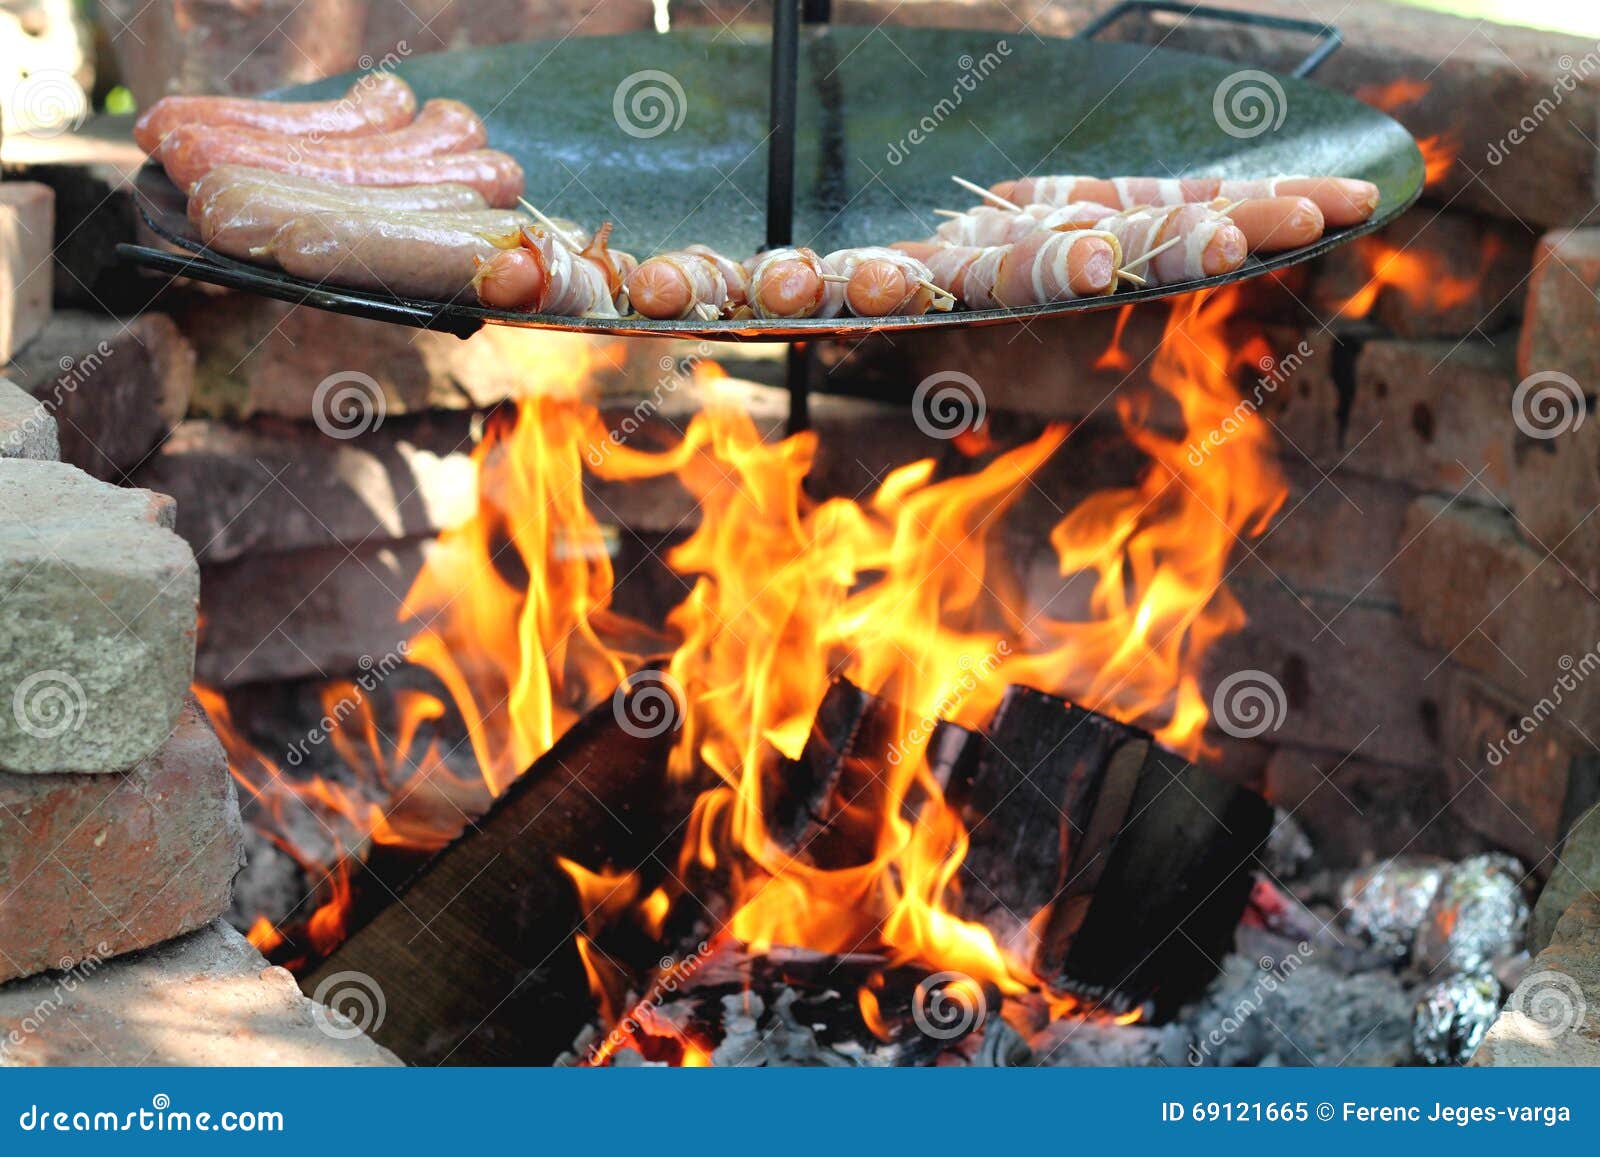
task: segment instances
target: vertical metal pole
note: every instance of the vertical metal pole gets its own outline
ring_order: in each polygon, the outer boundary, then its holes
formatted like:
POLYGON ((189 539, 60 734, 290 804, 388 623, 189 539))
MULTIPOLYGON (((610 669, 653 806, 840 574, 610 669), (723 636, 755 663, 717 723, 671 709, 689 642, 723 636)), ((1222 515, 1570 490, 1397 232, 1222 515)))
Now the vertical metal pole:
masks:
POLYGON ((797 115, 798 51, 800 0, 774 0, 769 117, 767 218, 767 248, 791 245, 793 238, 796 119, 797 115))

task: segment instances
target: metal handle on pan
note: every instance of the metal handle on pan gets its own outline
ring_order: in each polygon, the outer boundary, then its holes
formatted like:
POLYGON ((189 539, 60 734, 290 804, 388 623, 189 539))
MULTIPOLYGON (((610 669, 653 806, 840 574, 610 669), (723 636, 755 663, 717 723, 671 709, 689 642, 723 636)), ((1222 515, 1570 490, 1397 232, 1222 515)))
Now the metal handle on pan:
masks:
POLYGON ((1336 27, 1330 24, 1254 12, 1183 3, 1172 0, 1124 0, 1090 22, 1077 35, 1082 39, 1091 39, 1128 13, 1139 11, 1151 11, 1173 13, 1185 17, 1201 17, 1227 23, 1305 33, 1321 38, 1312 50, 1291 72, 1292 77, 1307 78, 1328 59, 1343 43, 1342 35, 1336 27))
MULTIPOLYGON (((305 303, 316 291, 309 294, 294 284, 262 275, 248 266, 228 264, 213 258, 204 259, 124 242, 116 245, 119 258, 178 276, 189 276, 215 284, 296 304, 305 303)), ((401 303, 341 297, 336 311, 350 315, 449 333, 464 339, 482 327, 483 321, 401 303)))

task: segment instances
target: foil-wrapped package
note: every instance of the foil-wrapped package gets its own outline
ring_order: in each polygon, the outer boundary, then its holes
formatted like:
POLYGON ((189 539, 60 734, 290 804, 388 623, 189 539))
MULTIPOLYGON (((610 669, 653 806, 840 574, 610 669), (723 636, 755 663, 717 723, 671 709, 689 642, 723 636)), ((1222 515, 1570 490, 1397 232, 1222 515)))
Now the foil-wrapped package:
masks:
POLYGON ((1418 930, 1412 956, 1419 967, 1429 972, 1477 972, 1489 970, 1495 958, 1512 955, 1522 947, 1529 909, 1520 884, 1526 872, 1514 857, 1490 853, 1463 860, 1451 870, 1435 894, 1422 926, 1418 930))
POLYGON ((1364 938, 1375 948, 1397 960, 1406 956, 1450 867, 1447 861, 1428 857, 1398 857, 1350 874, 1340 887, 1340 922, 1345 929, 1364 938))
POLYGON ((1502 993, 1498 981, 1487 971, 1452 976, 1427 988, 1420 994, 1413 1018, 1412 1043, 1415 1056, 1420 1063, 1439 1066, 1463 1063, 1475 1051, 1497 1014, 1502 993))

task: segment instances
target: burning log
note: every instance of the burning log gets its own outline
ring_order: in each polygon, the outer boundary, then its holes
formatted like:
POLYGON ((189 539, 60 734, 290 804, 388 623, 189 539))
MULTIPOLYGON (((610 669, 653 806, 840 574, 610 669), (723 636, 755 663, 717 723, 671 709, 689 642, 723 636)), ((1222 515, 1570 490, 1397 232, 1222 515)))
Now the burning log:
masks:
POLYGON ((393 902, 301 982, 307 994, 337 986, 342 974, 359 973, 384 994, 385 1014, 364 1028, 409 1063, 495 1064, 548 1062, 561 1052, 592 1013, 584 964, 574 939, 588 913, 557 859, 649 875, 655 852, 685 817, 694 792, 670 788, 666 763, 678 733, 671 724, 638 727, 636 720, 657 719, 661 683, 635 678, 577 722, 500 797, 483 819, 436 856, 393 902))
POLYGON ((1153 999, 1157 1018, 1168 1015, 1211 980, 1248 900, 1252 863, 1270 828, 1271 810, 1258 794, 1222 780, 1155 745, 1149 734, 1030 688, 1012 686, 994 717, 971 782, 960 801, 972 841, 963 871, 965 908, 1017 948, 1024 923, 1031 920, 1033 968, 1051 987, 1123 1013, 1153 999))

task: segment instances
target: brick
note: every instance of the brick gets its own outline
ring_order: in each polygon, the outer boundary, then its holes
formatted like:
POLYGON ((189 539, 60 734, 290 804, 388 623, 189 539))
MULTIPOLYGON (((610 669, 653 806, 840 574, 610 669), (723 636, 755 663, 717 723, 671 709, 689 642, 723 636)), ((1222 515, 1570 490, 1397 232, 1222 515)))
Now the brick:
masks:
POLYGON ((1528 292, 1528 301, 1518 349, 1518 369, 1520 378, 1536 372, 1560 372, 1575 378, 1586 392, 1600 388, 1600 227, 1555 231, 1541 238, 1534 256, 1528 292))
POLYGON ((1583 895, 1600 893, 1600 804, 1580 816, 1562 843, 1548 880, 1540 894, 1529 922, 1528 940, 1530 951, 1538 952, 1549 944, 1559 921, 1571 905, 1583 895))
POLYGON ((1264 671, 1284 689, 1282 725, 1259 738, 1309 748, 1358 753, 1365 759, 1415 768, 1438 766, 1438 724, 1443 686, 1427 676, 1440 656, 1414 643, 1401 616, 1392 609, 1272 588, 1230 583, 1247 619, 1241 630, 1217 640, 1203 662, 1202 693, 1210 705, 1222 680, 1239 671, 1264 671))
POLYGON ((1444 808, 1450 797, 1448 776, 1440 767, 1416 768, 1382 763, 1344 752, 1314 750, 1284 745, 1273 752, 1266 769, 1266 795, 1272 803, 1286 811, 1306 830, 1321 865, 1354 868, 1396 854, 1420 854, 1459 858, 1489 849, 1486 841, 1463 822, 1457 810, 1444 808))
MULTIPOLYGON (((1594 146, 1600 103, 1600 73, 1593 67, 1595 46, 1591 39, 1452 16, 1373 0, 1347 2, 1334 18, 1345 43, 1316 73, 1316 83, 1377 101, 1388 84, 1427 80, 1426 95, 1395 104, 1390 113, 1417 137, 1446 136, 1458 147, 1460 161, 1429 189, 1429 196, 1454 208, 1519 219, 1543 227, 1578 222, 1596 205, 1594 146), (1520 145, 1507 139, 1526 117, 1537 124, 1520 145), (1556 87, 1566 77, 1572 91, 1556 87)), ((1307 53, 1305 35, 1196 20, 1176 25, 1165 15, 1120 21, 1109 34, 1285 73, 1307 53)), ((1305 7, 1299 0, 1222 0, 1221 6, 1305 19, 1305 7)))
POLYGON ((54 234, 54 198, 51 189, 41 184, 25 181, 0 182, 0 362, 10 361, 43 329, 51 313, 52 249, 54 234))
POLYGON ((275 421, 239 428, 213 421, 186 421, 133 476, 134 483, 173 496, 177 503, 179 531, 204 565, 250 555, 344 544, 350 546, 436 534, 468 519, 477 509, 476 472, 469 456, 475 441, 468 415, 436 415, 387 421, 357 438, 342 440, 324 435, 313 426, 275 421))
POLYGON ((1420 339, 1497 334, 1519 316, 1535 239, 1526 227, 1468 213, 1453 212, 1424 205, 1412 210, 1378 233, 1336 248, 1315 262, 1307 304, 1323 320, 1342 323, 1369 318, 1395 336, 1420 339))
POLYGON ((178 718, 192 675, 198 572, 188 546, 164 525, 172 518, 172 503, 148 492, 109 487, 62 463, 0 458, 0 700, 15 709, 0 711, 0 769, 21 772, 114 772, 134 765, 166 740, 178 718))
POLYGON ((1472 1067, 1600 1066, 1600 894, 1591 893, 1578 899, 1560 919, 1550 944, 1536 957, 1468 1063, 1472 1067))
POLYGON ((1542 879, 1557 871, 1552 855, 1561 840, 1569 783, 1569 769, 1578 750, 1589 747, 1582 733, 1554 718, 1526 733, 1520 724, 1534 707, 1468 673, 1451 668, 1448 674, 1443 742, 1450 808, 1471 828, 1483 834, 1496 847, 1514 854, 1542 879))
POLYGON ((206 924, 229 909, 232 879, 243 863, 242 829, 235 787, 222 748, 198 704, 190 698, 172 734, 156 753, 125 772, 111 775, 0 773, 0 895, 5 895, 5 932, 0 934, 0 981, 61 967, 89 956, 108 956, 147 947, 206 924))
MULTIPOLYGON (((1506 515, 1425 496, 1412 505, 1404 531, 1407 547, 1395 563, 1396 582, 1407 620, 1423 642, 1530 707, 1548 696, 1570 669, 1600 643, 1600 605, 1558 562, 1526 544, 1506 515)), ((1600 679, 1583 678, 1564 697, 1558 714, 1544 725, 1552 728, 1566 720, 1583 727, 1600 709, 1600 679)))
POLYGON ((183 418, 193 386, 194 352, 168 316, 151 312, 126 320, 78 312, 58 313, 30 347, 3 372, 44 404, 57 421, 63 459, 99 478, 121 482, 183 418))
POLYGON ((257 1067, 262 1066, 394 1066, 400 1061, 361 1032, 367 1017, 332 1017, 300 992, 291 973, 268 964, 240 933, 219 920, 178 939, 133 955, 82 965, 67 974, 48 974, 0 988, 0 1065, 257 1067))
POLYGON ((428 544, 417 539, 347 549, 342 546, 257 556, 205 568, 201 580, 203 621, 195 672, 202 684, 224 687, 255 681, 353 673, 364 656, 375 659, 391 651, 413 632, 398 621, 399 607, 423 563, 428 544))
MULTIPOLYGON (((1514 442, 1515 467, 1511 479, 1511 506, 1515 511, 1521 533, 1541 554, 1550 550, 1558 561, 1549 564, 1563 569, 1589 590, 1600 590, 1600 525, 1594 520, 1600 516, 1600 424, 1592 414, 1579 425, 1563 429, 1550 438, 1517 437, 1514 442)), ((1551 398, 1568 391, 1558 383, 1550 383, 1551 398)))
MULTIPOLYGON (((55 160, 42 148, 31 150, 39 159, 14 167, 20 177, 49 187, 55 196, 55 212, 53 300, 56 308, 132 314, 144 309, 169 278, 148 274, 131 263, 112 258, 118 243, 150 243, 135 206, 132 179, 145 157, 127 141, 79 133, 71 146, 63 145, 60 152, 71 160, 55 160)), ((124 138, 132 130, 124 118, 117 118, 115 126, 124 138)))
POLYGON ((52 461, 59 459, 60 451, 55 422, 40 403, 13 383, 0 377, 0 458, 19 458, 52 461))
POLYGON ((1511 491, 1513 427, 1509 416, 1514 382, 1509 349, 1480 342, 1371 341, 1362 346, 1356 365, 1356 387, 1349 409, 1343 442, 1351 449, 1343 468, 1400 482, 1421 491, 1437 491, 1478 501, 1506 501, 1511 491))

